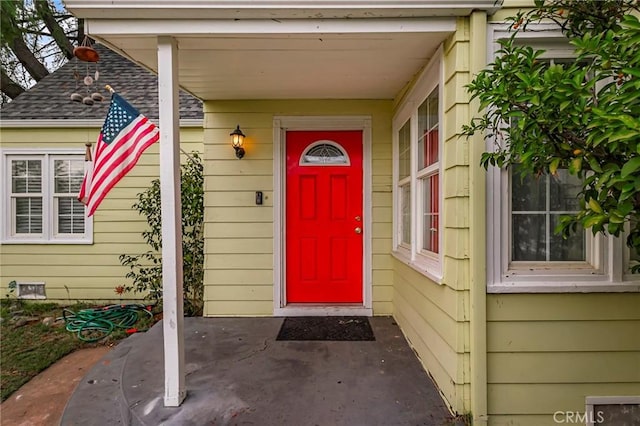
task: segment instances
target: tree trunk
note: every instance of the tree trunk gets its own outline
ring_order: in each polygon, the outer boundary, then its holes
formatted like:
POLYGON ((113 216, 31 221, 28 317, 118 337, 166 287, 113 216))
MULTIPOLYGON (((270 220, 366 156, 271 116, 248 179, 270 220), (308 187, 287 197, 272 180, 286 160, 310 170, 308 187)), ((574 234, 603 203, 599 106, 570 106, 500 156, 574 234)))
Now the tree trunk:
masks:
POLYGON ((1 77, 0 82, 0 90, 10 98, 15 99, 19 95, 25 91, 22 87, 11 79, 5 72, 4 68, 0 68, 1 77))
POLYGON ((65 34, 65 33, 61 26, 59 25, 54 16, 47 0, 36 0, 35 3, 37 13, 44 22, 56 44, 57 44, 67 59, 73 59, 73 50, 74 48, 72 44, 65 34))
POLYGON ((21 36, 17 36, 9 43, 9 47, 34 80, 39 81, 50 73, 45 66, 38 60, 26 44, 21 36))
POLYGON ((77 45, 81 45, 83 41, 85 36, 85 32, 84 19, 77 18, 77 45))

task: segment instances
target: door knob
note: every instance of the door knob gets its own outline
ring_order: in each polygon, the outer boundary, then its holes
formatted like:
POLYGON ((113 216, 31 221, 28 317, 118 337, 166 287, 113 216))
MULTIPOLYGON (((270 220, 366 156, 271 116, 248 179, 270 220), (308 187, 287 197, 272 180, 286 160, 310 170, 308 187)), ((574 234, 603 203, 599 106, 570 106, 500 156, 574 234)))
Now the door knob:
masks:
POLYGON ((355 220, 359 222, 361 221, 361 216, 355 216, 355 220))
POLYGON ((355 229, 355 233, 360 234, 362 233, 362 229, 360 227, 356 227, 355 229))

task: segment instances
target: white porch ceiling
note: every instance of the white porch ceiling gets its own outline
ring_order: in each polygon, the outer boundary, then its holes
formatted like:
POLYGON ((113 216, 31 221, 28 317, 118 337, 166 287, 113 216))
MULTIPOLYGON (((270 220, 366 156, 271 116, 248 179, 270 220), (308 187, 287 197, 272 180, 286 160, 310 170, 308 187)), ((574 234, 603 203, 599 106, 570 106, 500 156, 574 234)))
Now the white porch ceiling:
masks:
POLYGON ((66 6, 72 13, 84 18, 87 33, 140 64, 157 72, 157 36, 171 35, 177 40, 179 52, 179 84, 185 89, 203 100, 252 99, 393 99, 428 62, 439 46, 456 28, 456 16, 468 15, 474 9, 492 10, 496 8, 495 0, 184 0, 65 0, 66 6))
MULTIPOLYGON (((202 99, 299 99, 303 98, 328 99, 392 99, 430 59, 447 33, 382 34, 303 34, 236 35, 211 37, 195 36, 177 36, 179 50, 179 79, 181 87, 202 99)), ((103 39, 110 45, 136 61, 157 72, 157 60, 156 37, 140 36, 132 37, 113 36, 103 39)))

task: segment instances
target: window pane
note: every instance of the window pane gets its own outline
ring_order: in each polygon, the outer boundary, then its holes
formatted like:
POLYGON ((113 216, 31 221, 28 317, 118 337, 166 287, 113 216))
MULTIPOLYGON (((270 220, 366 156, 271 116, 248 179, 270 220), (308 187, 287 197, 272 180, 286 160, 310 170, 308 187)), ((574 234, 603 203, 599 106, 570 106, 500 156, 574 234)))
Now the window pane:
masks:
POLYGON ((547 254, 546 251, 546 238, 547 234, 546 223, 546 214, 512 214, 512 259, 515 261, 546 261, 547 254))
POLYGON ((438 89, 436 88, 422 104, 418 110, 418 156, 417 160, 418 164, 418 171, 439 161, 438 116, 438 89))
POLYGON ((26 187, 27 189, 26 176, 27 164, 26 160, 13 160, 12 163, 12 193, 27 193, 26 187))
POLYGON ((60 234, 80 234, 84 233, 84 207, 78 200, 73 197, 62 197, 57 198, 58 208, 57 233, 60 234))
POLYGON ((23 193, 40 193, 42 190, 41 175, 42 177, 41 160, 14 160, 11 162, 12 166, 12 193, 16 194, 23 193))
POLYGON ((42 199, 40 198, 30 197, 32 198, 15 198, 15 233, 20 234, 42 234, 42 199))
POLYGON ((579 230, 567 239, 554 233, 555 228, 563 214, 569 214, 575 212, 579 207, 577 196, 581 189, 581 180, 569 174, 567 170, 559 170, 554 176, 528 176, 520 177, 515 167, 512 176, 512 261, 543 261, 547 262, 568 261, 583 261, 587 259, 586 246, 586 236, 583 230, 579 230))
POLYGON ((565 239, 560 235, 556 235, 553 231, 558 224, 559 220, 562 215, 551 215, 550 256, 550 261, 582 261, 586 258, 585 254, 586 248, 584 233, 583 229, 580 226, 575 233, 565 239))
POLYGON ((423 249, 431 252, 438 253, 439 247, 439 175, 435 174, 424 179, 422 184, 423 190, 423 249))
POLYGON ((42 162, 39 160, 27 160, 27 192, 32 193, 42 193, 42 162))
POLYGON ((409 176, 410 172, 410 148, 411 144, 410 137, 410 119, 402 127, 399 132, 399 179, 401 180, 409 176))
POLYGON ((518 172, 516 165, 512 173, 512 210, 515 212, 533 212, 546 211, 546 187, 547 175, 538 177, 529 175, 521 176, 518 172))
POLYGON ((401 187, 401 223, 402 231, 401 229, 402 240, 401 242, 405 244, 411 244, 411 192, 410 185, 407 184, 401 187))
POLYGON ((69 192, 70 182, 70 178, 66 176, 58 176, 54 178, 55 192, 56 193, 67 193, 69 192))
POLYGON ((65 194, 78 192, 80 188, 84 173, 84 165, 82 160, 54 160, 54 189, 56 193, 63 193, 65 194))
POLYGON ((566 170, 558 170, 556 175, 550 177, 550 210, 554 211, 575 212, 579 210, 579 206, 578 195, 582 188, 581 180, 576 176, 572 175, 566 170))

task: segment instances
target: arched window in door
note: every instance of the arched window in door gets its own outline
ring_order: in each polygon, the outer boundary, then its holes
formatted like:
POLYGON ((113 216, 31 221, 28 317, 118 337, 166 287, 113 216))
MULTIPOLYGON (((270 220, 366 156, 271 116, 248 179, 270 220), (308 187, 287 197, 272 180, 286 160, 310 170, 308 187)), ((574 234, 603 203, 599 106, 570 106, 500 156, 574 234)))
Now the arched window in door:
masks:
POLYGON ((309 145, 304 151, 300 158, 299 164, 302 166, 346 166, 350 165, 350 161, 348 155, 342 146, 334 141, 326 140, 319 140, 309 145))

